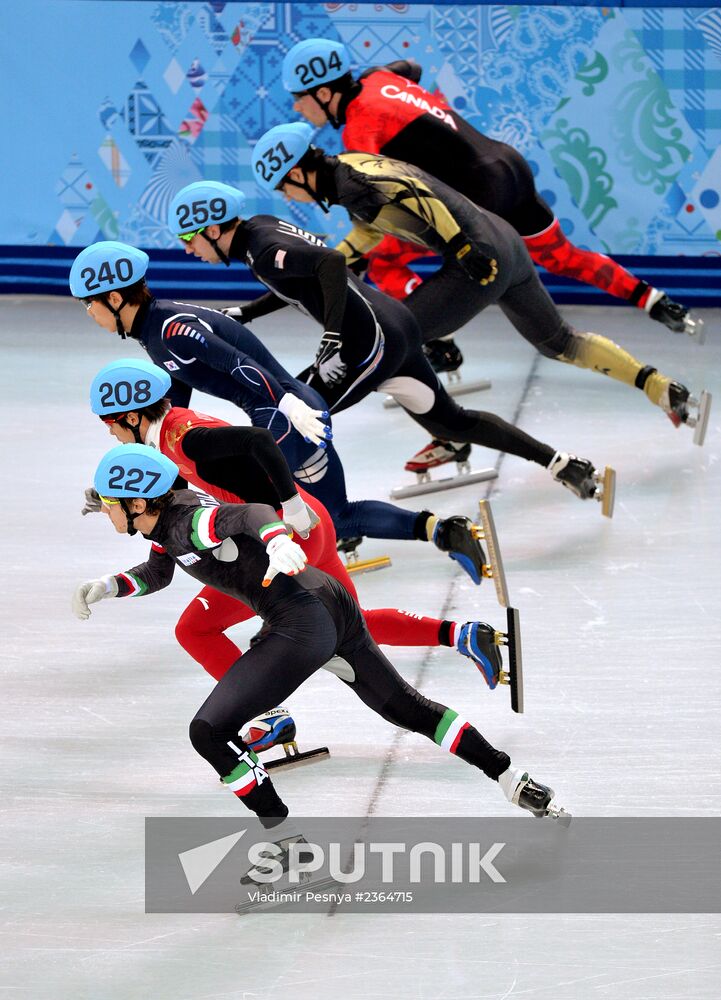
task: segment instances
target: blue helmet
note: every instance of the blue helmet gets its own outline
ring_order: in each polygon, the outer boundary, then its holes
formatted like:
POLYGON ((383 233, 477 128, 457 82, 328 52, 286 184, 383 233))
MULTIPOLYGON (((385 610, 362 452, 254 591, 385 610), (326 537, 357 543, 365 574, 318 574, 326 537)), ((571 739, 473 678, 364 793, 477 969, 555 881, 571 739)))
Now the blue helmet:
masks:
POLYGON ((180 235, 193 233, 209 224, 219 224, 241 216, 246 199, 244 193, 229 185, 213 181, 198 181, 185 186, 172 199, 168 214, 168 227, 173 233, 180 235))
POLYGON ((310 147, 314 129, 306 123, 296 122, 276 126, 265 133, 256 143, 253 149, 251 164, 256 181, 261 188, 269 192, 274 191, 291 168, 298 164, 310 147))
POLYGON ((145 276, 149 262, 149 257, 145 252, 129 245, 114 241, 103 241, 95 243, 81 251, 73 262, 70 272, 69 283, 72 295, 80 299, 101 295, 133 285, 145 276))
POLYGON ((94 484, 96 491, 102 496, 113 498, 127 498, 148 499, 162 496, 171 489, 179 473, 178 466, 156 449, 141 444, 117 445, 102 458, 96 470, 94 484))
POLYGON ((289 50, 284 59, 282 69, 282 78, 285 89, 292 93, 302 93, 319 86, 330 83, 350 72, 351 66, 348 51, 342 43, 320 38, 313 38, 296 44, 289 50))
POLYGON ((102 416, 108 414, 140 410, 162 399, 167 395, 171 385, 171 377, 165 370, 146 360, 125 358, 113 362, 105 366, 97 373, 92 382, 90 392, 91 409, 94 414, 102 416))

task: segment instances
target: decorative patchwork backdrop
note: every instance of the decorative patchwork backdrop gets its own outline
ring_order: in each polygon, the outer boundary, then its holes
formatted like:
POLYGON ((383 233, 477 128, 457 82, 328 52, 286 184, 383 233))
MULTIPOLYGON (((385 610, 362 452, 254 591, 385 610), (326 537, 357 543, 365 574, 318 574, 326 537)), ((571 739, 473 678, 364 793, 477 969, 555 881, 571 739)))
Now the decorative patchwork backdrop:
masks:
MULTIPOLYGON (((315 209, 260 195, 248 167, 253 143, 266 128, 295 117, 279 78, 283 55, 293 43, 316 34, 344 40, 357 69, 407 56, 423 64, 423 85, 438 90, 479 129, 518 147, 531 162, 540 189, 576 242, 613 253, 647 255, 720 255, 721 224, 721 12, 716 7, 687 9, 313 3, 161 2, 86 3, 82 0, 24 0, 23 5, 2 4, 0 29, 13 96, 5 133, 0 244, 82 246, 99 239, 116 238, 146 247, 175 246, 164 224, 170 198, 185 183, 205 177, 237 184, 249 197, 249 212, 274 211, 337 238, 349 226, 344 212, 335 209, 329 219, 315 209)), ((319 133, 316 142, 332 152, 340 148, 337 134, 328 126, 319 133)))

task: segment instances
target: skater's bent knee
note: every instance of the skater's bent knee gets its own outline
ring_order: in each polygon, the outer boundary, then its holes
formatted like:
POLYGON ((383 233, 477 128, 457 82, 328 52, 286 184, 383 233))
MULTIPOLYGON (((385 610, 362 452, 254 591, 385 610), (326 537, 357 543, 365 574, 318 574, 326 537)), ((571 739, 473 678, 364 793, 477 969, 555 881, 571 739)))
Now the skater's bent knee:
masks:
POLYGON ((191 722, 189 728, 189 738, 193 747, 199 755, 208 758, 212 752, 214 747, 214 727, 209 723, 202 719, 194 718, 191 722))

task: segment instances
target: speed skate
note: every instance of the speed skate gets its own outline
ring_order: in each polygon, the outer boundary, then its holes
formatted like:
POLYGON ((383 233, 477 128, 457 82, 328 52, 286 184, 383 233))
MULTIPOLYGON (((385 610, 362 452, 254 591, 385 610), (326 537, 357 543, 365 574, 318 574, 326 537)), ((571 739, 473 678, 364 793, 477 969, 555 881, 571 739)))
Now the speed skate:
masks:
POLYGON ((471 444, 458 445, 434 439, 405 464, 405 470, 416 473, 416 483, 395 487, 390 491, 390 499, 402 499, 434 492, 444 491, 495 479, 498 475, 497 470, 493 468, 487 468, 472 472, 469 460, 471 449, 471 444), (455 460, 457 471, 455 475, 435 479, 431 479, 431 469, 447 464, 455 460))

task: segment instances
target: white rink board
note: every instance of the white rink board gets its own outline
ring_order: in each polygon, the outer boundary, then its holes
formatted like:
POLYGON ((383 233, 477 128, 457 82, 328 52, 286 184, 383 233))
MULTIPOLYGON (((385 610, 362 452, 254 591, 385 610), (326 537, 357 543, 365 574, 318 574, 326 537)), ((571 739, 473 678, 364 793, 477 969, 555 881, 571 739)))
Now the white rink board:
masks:
MULTIPOLYGON (((710 916, 280 916, 172 916, 143 914, 143 823, 145 815, 243 815, 187 740, 187 726, 212 683, 174 642, 173 623, 198 586, 179 572, 171 589, 147 599, 100 604, 87 624, 70 616, 71 588, 81 579, 129 567, 145 558, 146 542, 117 537, 103 518, 79 517, 83 489, 111 440, 86 406, 89 381, 103 363, 141 350, 96 328, 78 304, 64 299, 0 299, 3 464, 6 502, 3 601, 2 847, 4 996, 67 1000, 323 1000, 336 997, 405 1000, 587 1000, 706 1000, 718 992, 720 919, 710 916)), ((512 599, 522 613, 527 714, 512 715, 506 688, 489 693, 471 664, 449 650, 390 650, 391 659, 411 682, 476 723, 491 741, 556 789, 559 802, 578 816, 719 815, 721 798, 718 735, 721 706, 721 591, 718 568, 721 312, 706 311, 707 344, 700 348, 629 308, 566 308, 577 327, 611 335, 645 362, 717 397, 704 449, 693 447, 688 429, 676 430, 638 391, 537 357, 494 308, 460 335, 467 378, 491 377, 493 389, 462 401, 512 418, 520 405, 520 426, 547 442, 617 468, 618 488, 614 521, 601 518, 600 505, 579 502, 538 467, 506 457, 494 483, 400 503, 408 509, 474 514, 479 496, 491 496, 512 599)), ((315 815, 506 815, 512 810, 484 777, 419 737, 395 732, 322 671, 291 699, 301 746, 329 744, 331 761, 279 774, 276 784, 294 812, 315 815)), ((357 578, 362 603, 460 619, 506 620, 489 581, 480 589, 429 544, 371 541, 362 544, 362 557, 390 554, 394 568, 357 578)), ((406 478, 401 465, 428 437, 399 411, 384 410, 380 395, 336 418, 334 431, 352 499, 387 498, 389 488, 406 478)), ((313 354, 320 330, 288 309, 252 326, 290 371, 299 370, 313 354)), ((229 404, 199 396, 192 405, 239 423, 247 420, 229 404)), ((497 455, 475 447, 475 465, 493 465, 497 455)), ((257 628, 253 621, 236 630, 242 645, 257 628)))

